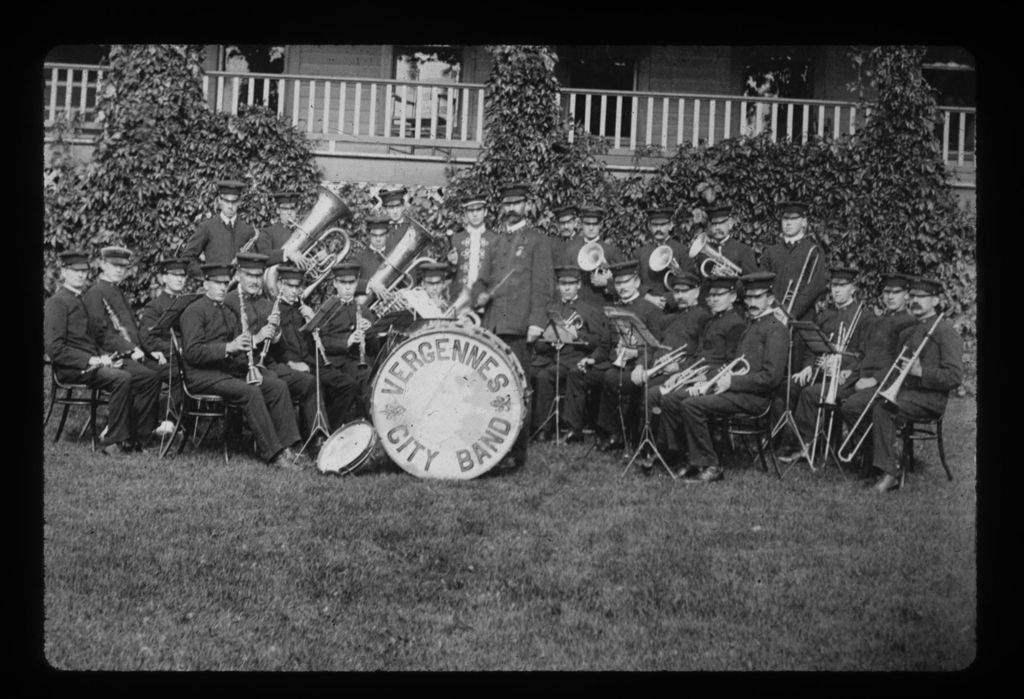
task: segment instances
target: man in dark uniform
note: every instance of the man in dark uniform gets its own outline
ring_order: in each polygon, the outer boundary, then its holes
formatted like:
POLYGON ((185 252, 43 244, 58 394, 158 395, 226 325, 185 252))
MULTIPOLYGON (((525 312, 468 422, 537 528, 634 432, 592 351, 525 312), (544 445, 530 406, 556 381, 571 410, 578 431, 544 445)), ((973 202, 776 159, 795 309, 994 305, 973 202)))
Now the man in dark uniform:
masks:
POLYGON ((360 271, 358 287, 356 293, 357 297, 366 294, 366 283, 381 266, 390 250, 388 246, 389 238, 389 218, 385 215, 376 216, 372 215, 366 217, 367 234, 365 247, 346 256, 345 261, 358 263, 360 271))
POLYGON ((233 311, 240 314, 240 300, 243 296, 248 327, 253 334, 254 353, 259 365, 285 382, 292 400, 298 404, 300 435, 307 436, 312 427, 317 408, 315 377, 307 371, 295 371, 286 363, 277 363, 270 352, 273 342, 280 339, 281 303, 268 299, 264 290, 264 276, 268 263, 267 256, 257 253, 239 253, 237 271, 238 287, 226 295, 224 304, 233 311))
MULTIPOLYGON (((646 300, 668 312, 676 311, 675 297, 666 281, 666 269, 656 273, 651 270, 650 259, 655 249, 667 245, 672 251, 674 260, 682 272, 693 270, 693 261, 689 258, 687 248, 672 236, 673 224, 672 219, 673 209, 668 207, 648 209, 647 213, 648 219, 648 228, 652 241, 638 248, 635 254, 640 266, 641 290, 646 300)), ((690 213, 684 210, 685 219, 681 223, 689 222, 690 213)))
POLYGON ((493 252, 497 234, 486 227, 486 197, 481 194, 470 194, 463 197, 461 204, 465 222, 464 229, 453 234, 451 238, 451 249, 448 254, 448 261, 454 276, 450 291, 450 298, 458 300, 462 296, 465 300, 465 305, 469 305, 471 290, 479 277, 480 271, 485 265, 485 261, 493 252))
POLYGON ((381 191, 378 196, 385 210, 385 213, 389 220, 388 225, 388 236, 385 254, 390 253, 406 234, 409 228, 414 228, 424 235, 430 235, 419 223, 413 221, 408 214, 405 199, 408 191, 404 186, 394 189, 381 191))
POLYGON ((724 475, 708 429, 708 418, 725 417, 738 414, 757 414, 767 407, 774 392, 785 377, 789 337, 786 329, 773 312, 774 299, 772 292, 774 273, 757 272, 741 277, 750 322, 740 341, 736 352, 749 363, 749 370, 745 375, 734 376, 728 372, 709 387, 707 394, 694 396, 682 401, 662 401, 662 421, 670 431, 682 430, 689 451, 688 464, 680 464, 680 472, 685 477, 703 482, 721 480, 724 475))
MULTIPOLYGON (((746 323, 735 309, 736 293, 736 277, 712 277, 707 283, 708 290, 706 300, 711 315, 701 330, 695 348, 680 365, 680 370, 691 368, 699 361, 707 368, 706 376, 710 378, 725 364, 737 356, 737 346, 746 329, 746 323)), ((656 431, 656 440, 667 461, 679 461, 686 448, 684 436, 680 430, 668 429, 665 421, 659 419, 656 431)), ((666 402, 675 403, 670 410, 676 414, 682 412, 679 403, 692 397, 688 387, 680 387, 666 394, 658 386, 659 397, 651 402, 653 415, 661 413, 666 402)))
POLYGON ((294 191, 278 191, 273 194, 277 208, 278 220, 261 230, 255 244, 255 252, 266 255, 268 267, 288 262, 304 270, 308 267, 308 259, 297 249, 286 254, 282 247, 291 237, 295 230, 299 193, 294 191))
MULTIPOLYGON (((907 360, 921 348, 920 354, 909 367, 894 404, 882 398, 877 399, 871 408, 873 465, 884 473, 873 488, 881 493, 900 488, 902 479, 897 452, 897 421, 936 419, 944 414, 949 392, 959 386, 962 380, 963 341, 951 322, 945 318, 938 319, 937 308, 943 284, 937 279, 917 277, 910 282, 910 310, 918 322, 902 330, 896 344, 905 349, 907 360)), ((896 371, 902 371, 905 361, 896 371)))
POLYGON ((801 202, 783 202, 778 209, 781 218, 782 242, 766 247, 761 257, 761 267, 776 274, 774 296, 782 302, 787 301, 786 291, 790 291, 791 307, 786 309, 792 318, 798 320, 809 320, 813 317, 816 303, 827 291, 827 278, 824 255, 811 236, 807 235, 807 205, 801 202))
POLYGON ((596 243, 601 246, 605 263, 591 272, 585 273, 580 293, 581 298, 588 303, 602 305, 613 303, 617 297, 611 279, 610 266, 626 261, 626 257, 614 243, 602 237, 602 227, 606 212, 603 208, 591 205, 579 206, 579 217, 582 235, 574 238, 572 242, 566 245, 563 254, 568 264, 579 266, 578 256, 581 249, 585 244, 596 243))
MULTIPOLYGON (((708 224, 708 247, 713 251, 723 256, 729 261, 740 268, 739 275, 746 275, 754 272, 758 269, 753 248, 731 236, 731 232, 735 224, 732 214, 732 206, 728 204, 720 204, 707 210, 708 224)), ((693 258, 694 267, 702 274, 707 271, 712 271, 711 276, 721 276, 713 272, 714 263, 710 262, 705 265, 704 261, 708 259, 708 255, 702 251, 693 258)), ((737 288, 737 293, 742 293, 742 283, 737 288)))
MULTIPOLYGON (((546 310, 552 299, 554 280, 552 254, 548 237, 529 224, 525 216, 526 200, 529 184, 511 184, 502 189, 502 222, 494 247, 494 254, 486 260, 471 294, 476 301, 474 308, 485 308, 482 326, 498 335, 516 356, 529 380, 530 362, 528 344, 539 338, 547 321, 546 310)), ((521 466, 526 462, 529 438, 530 404, 528 399, 524 426, 508 458, 514 466, 521 466)))
MULTIPOLYGON (((638 362, 642 362, 643 349, 639 344, 642 340, 623 335, 614 321, 610 321, 609 325, 615 346, 614 359, 602 378, 598 414, 596 423, 598 430, 606 437, 597 447, 603 451, 623 449, 632 424, 631 409, 641 390, 630 379, 631 372, 638 362)), ((633 313, 658 341, 662 339, 665 316, 658 308, 643 298, 640 293, 639 265, 635 259, 611 265, 614 288, 618 296, 615 308, 633 313)), ((649 354, 655 350, 648 348, 649 354)))
MULTIPOLYGON (((118 246, 108 246, 101 249, 99 262, 100 277, 82 296, 98 346, 106 353, 129 353, 121 368, 132 375, 133 379, 149 384, 155 375, 158 385, 167 363, 167 357, 162 355, 158 358, 149 357, 142 348, 139 329, 134 312, 119 285, 126 276, 132 254, 129 249, 118 246)), ((158 425, 154 424, 140 423, 139 427, 148 434, 158 425)))
POLYGON ((108 422, 101 439, 104 453, 113 457, 132 450, 151 434, 156 424, 160 379, 156 372, 130 372, 122 367, 122 359, 115 359, 116 355, 102 348, 96 338, 100 335, 91 323, 90 315, 81 296, 88 282, 89 266, 87 254, 77 251, 69 251, 60 254, 62 284, 47 301, 44 312, 44 347, 52 362, 52 369, 62 381, 83 383, 109 392, 108 422))
POLYGON ((370 369, 368 365, 370 352, 367 348, 367 330, 371 324, 369 312, 362 309, 354 298, 359 279, 359 267, 357 263, 343 261, 332 268, 332 280, 336 295, 326 302, 338 306, 321 325, 321 338, 329 365, 321 370, 321 381, 332 388, 327 400, 328 409, 332 411, 332 426, 341 413, 332 406, 333 395, 351 390, 350 386, 354 384, 357 388, 353 414, 345 417, 368 419, 370 369), (367 365, 362 364, 364 358, 367 365))
MULTIPOLYGON (((167 371, 160 371, 161 380, 168 384, 169 399, 172 405, 180 405, 182 398, 180 383, 180 369, 168 361, 172 357, 171 338, 171 327, 159 328, 155 327, 170 308, 174 300, 182 294, 187 279, 186 274, 188 263, 184 258, 167 258, 158 263, 160 272, 158 278, 161 284, 161 290, 158 295, 145 304, 140 314, 139 335, 141 348, 161 365, 167 364, 167 371)), ((173 431, 173 423, 166 420, 157 428, 157 434, 168 434, 173 431)), ((172 326, 177 336, 181 337, 180 316, 172 326)))
POLYGON ((552 414, 556 393, 566 396, 559 411, 563 422, 568 425, 574 442, 581 440, 585 409, 585 389, 581 382, 571 397, 565 393, 569 375, 575 371, 580 379, 585 375, 577 368, 584 359, 592 358, 594 363, 607 364, 610 336, 607 322, 602 308, 583 302, 578 298, 583 272, 576 266, 555 267, 559 298, 548 306, 548 322, 541 337, 536 342, 532 363, 535 380, 535 406, 531 434, 543 428, 537 437, 538 442, 551 440, 557 426, 547 418, 552 414), (565 325, 575 315, 572 325, 565 325))
POLYGON ((204 277, 204 296, 192 303, 182 314, 183 355, 187 386, 192 392, 217 395, 242 408, 247 423, 255 438, 257 456, 272 467, 299 470, 310 463, 305 455, 297 455, 290 447, 300 445, 300 437, 287 385, 272 372, 262 372, 259 385, 246 383, 249 366, 248 352, 256 347, 252 332, 242 333, 240 319, 224 302, 231 273, 231 265, 211 263, 202 265, 204 277))
MULTIPOLYGON (((838 378, 837 401, 841 402, 853 393, 866 340, 870 334, 875 316, 862 301, 856 299, 858 271, 854 268, 834 266, 829 270, 829 284, 834 307, 823 310, 815 320, 822 333, 838 345, 845 340, 844 351, 851 354, 842 356, 838 378)), ((825 396, 826 385, 824 367, 827 355, 819 355, 806 351, 804 355, 802 368, 790 377, 794 384, 791 388, 791 402, 795 405, 794 418, 802 440, 809 446, 813 438, 819 401, 825 396), (811 379, 816 376, 819 380, 811 385, 811 379)), ((787 443, 786 452, 778 457, 782 462, 792 462, 803 456, 792 441, 787 443)), ((784 387, 777 398, 785 398, 784 387)), ((791 432, 783 433, 791 438, 791 432)))
POLYGON ((576 254, 578 250, 570 257, 569 250, 578 238, 579 221, 578 216, 578 208, 572 204, 557 208, 553 211, 558 231, 557 236, 552 242, 553 257, 556 265, 560 266, 577 267, 576 254))
POLYGON ((189 275, 196 277, 201 276, 199 259, 201 254, 207 263, 231 264, 240 250, 250 249, 255 245, 257 232, 253 227, 238 216, 239 199, 246 184, 238 180, 225 180, 218 182, 218 201, 219 213, 200 222, 189 239, 182 254, 189 262, 189 275))

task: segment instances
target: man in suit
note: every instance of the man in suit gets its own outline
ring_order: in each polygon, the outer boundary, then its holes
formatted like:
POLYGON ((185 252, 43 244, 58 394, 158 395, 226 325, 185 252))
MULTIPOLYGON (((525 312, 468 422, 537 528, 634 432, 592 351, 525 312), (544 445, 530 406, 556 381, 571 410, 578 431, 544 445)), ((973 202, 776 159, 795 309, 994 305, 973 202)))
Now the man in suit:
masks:
POLYGON ((781 220, 782 241, 765 248, 761 260, 761 268, 776 274, 774 293, 775 298, 790 305, 785 309, 792 319, 805 321, 813 318, 816 303, 827 291, 827 273, 824 255, 811 236, 807 235, 807 205, 801 202, 787 201, 780 204, 777 210, 781 220))
POLYGON ((231 264, 239 251, 255 245, 257 232, 252 226, 240 218, 238 212, 241 193, 245 188, 244 182, 237 180, 224 180, 217 183, 218 193, 217 203, 219 210, 217 214, 200 222, 189 239, 182 254, 189 262, 189 274, 194 277, 201 277, 200 256, 208 263, 231 264))
POLYGON ((273 194, 277 209, 277 221, 267 226, 261 230, 255 244, 255 252, 266 255, 268 267, 288 262, 302 269, 306 269, 308 265, 308 260, 302 252, 295 250, 287 253, 281 248, 291 238, 296 228, 299 193, 295 191, 278 191, 273 194))
POLYGON ((97 341, 98 333, 91 325, 90 316, 82 299, 83 292, 88 282, 89 268, 88 256, 79 250, 60 253, 61 285, 47 301, 44 310, 44 337, 45 349, 52 362, 52 369, 61 381, 80 382, 109 392, 107 425, 101 438, 103 454, 117 456, 136 449, 141 440, 146 439, 156 425, 160 379, 156 372, 133 374, 121 367, 123 360, 115 353, 102 349, 97 341))
POLYGON ((224 303, 232 270, 230 265, 209 263, 202 266, 204 277, 204 296, 195 301, 182 313, 181 322, 186 382, 191 392, 218 395, 242 409, 247 424, 255 437, 257 456, 273 468, 300 470, 312 463, 304 454, 297 454, 291 449, 302 444, 287 384, 271 372, 259 372, 259 384, 247 383, 250 354, 262 338, 259 333, 241 332, 240 316, 224 303))
MULTIPOLYGON (((476 301, 474 307, 485 307, 482 326, 498 335, 509 347, 529 378, 530 356, 528 345, 541 336, 546 320, 546 310, 552 298, 554 283, 552 253, 548 237, 529 224, 525 214, 529 184, 515 183, 502 188, 502 221, 491 258, 485 262, 471 295, 476 301)), ((504 465, 518 467, 526 463, 531 419, 528 400, 527 413, 522 430, 504 465)))
MULTIPOLYGON (((693 270, 693 262, 689 257, 687 248, 672 236, 673 226, 672 215, 674 210, 670 207, 650 208, 647 212, 650 241, 639 248, 635 254, 640 266, 641 289, 645 299, 667 312, 673 312, 678 308, 675 304, 675 296, 665 280, 666 274, 665 270, 656 273, 651 270, 650 259, 654 250, 662 246, 667 246, 672 250, 674 262, 679 265, 681 273, 693 270)), ((688 223, 691 216, 689 212, 684 210, 681 214, 680 224, 688 223)))
MULTIPOLYGON (((557 208, 553 211, 557 227, 557 236, 552 242, 553 255, 556 266, 564 266, 573 267, 577 266, 576 253, 572 254, 570 259, 569 249, 575 247, 574 243, 577 239, 579 226, 578 209, 575 205, 568 205, 557 208)), ((577 253, 579 248, 575 248, 577 253)))

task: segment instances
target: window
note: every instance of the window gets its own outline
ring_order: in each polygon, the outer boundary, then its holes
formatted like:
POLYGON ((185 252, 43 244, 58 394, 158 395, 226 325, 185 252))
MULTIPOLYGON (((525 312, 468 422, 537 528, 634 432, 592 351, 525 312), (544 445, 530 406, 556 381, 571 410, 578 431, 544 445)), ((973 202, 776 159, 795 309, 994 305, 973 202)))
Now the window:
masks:
POLYGON ((976 76, 974 56, 964 49, 956 47, 931 46, 927 48, 922 66, 923 74, 928 83, 938 91, 937 99, 939 106, 975 107, 975 84, 976 76))
MULTIPOLYGON (((563 85, 570 88, 623 91, 631 91, 635 89, 636 68, 638 51, 636 47, 612 45, 576 45, 556 47, 559 63, 557 74, 563 85)), ((601 114, 600 97, 592 97, 590 120, 585 126, 589 133, 606 136, 614 136, 616 108, 614 99, 608 98, 605 110, 605 134, 600 133, 601 114)), ((624 102, 619 136, 628 137, 631 132, 631 111, 624 102)), ((572 117, 576 123, 583 123, 586 118, 585 98, 577 96, 572 117)))
MULTIPOLYGON (((221 56, 221 69, 233 73, 269 73, 280 74, 284 72, 285 56, 285 47, 270 45, 226 45, 221 56)), ((268 78, 255 78, 253 82, 254 94, 252 103, 262 105, 266 94, 267 106, 276 111, 278 104, 278 84, 276 80, 268 78)), ((239 105, 249 104, 249 80, 240 80, 238 101, 239 105)))
MULTIPOLYGON (((806 49, 798 47, 772 46, 768 47, 749 47, 744 53, 742 94, 746 96, 776 97, 798 99, 808 99, 812 98, 813 72, 813 61, 806 49)), ((793 134, 803 133, 803 109, 796 109, 794 113, 793 134)), ((747 128, 755 127, 757 103, 750 103, 747 108, 747 128)), ((817 110, 811 109, 809 116, 808 133, 815 133, 817 129, 817 110)), ((764 128, 770 128, 770 110, 763 110, 764 128)))
MULTIPOLYGON (((412 135, 416 127, 416 114, 418 105, 420 118, 419 126, 421 136, 440 138, 445 134, 450 101, 453 120, 458 118, 458 90, 439 90, 435 101, 432 87, 404 88, 400 85, 395 87, 392 110, 392 135, 412 135), (430 133, 432 117, 436 114, 437 133, 430 133), (403 106, 405 129, 401 124, 403 106)), ((461 46, 445 45, 396 45, 393 50, 393 62, 394 78, 400 81, 434 83, 460 83, 463 59, 463 50, 461 46)))

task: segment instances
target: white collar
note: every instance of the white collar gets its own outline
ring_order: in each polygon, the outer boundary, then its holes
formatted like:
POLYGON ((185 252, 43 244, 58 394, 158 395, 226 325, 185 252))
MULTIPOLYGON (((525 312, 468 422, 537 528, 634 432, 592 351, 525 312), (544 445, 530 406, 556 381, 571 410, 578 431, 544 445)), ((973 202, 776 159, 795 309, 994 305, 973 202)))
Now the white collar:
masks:
POLYGON ((220 218, 225 224, 229 226, 233 224, 237 217, 237 216, 233 218, 229 219, 223 216, 223 214, 220 214, 220 218))
POLYGON ((526 226, 526 220, 524 217, 514 224, 507 225, 507 230, 510 232, 515 232, 526 226))
POLYGON ((76 290, 71 287, 67 284, 63 282, 62 286, 72 293, 75 297, 81 296, 84 290, 76 290))
POLYGON ((790 237, 783 237, 783 242, 788 245, 792 245, 798 242, 804 238, 806 234, 804 230, 797 235, 790 237))

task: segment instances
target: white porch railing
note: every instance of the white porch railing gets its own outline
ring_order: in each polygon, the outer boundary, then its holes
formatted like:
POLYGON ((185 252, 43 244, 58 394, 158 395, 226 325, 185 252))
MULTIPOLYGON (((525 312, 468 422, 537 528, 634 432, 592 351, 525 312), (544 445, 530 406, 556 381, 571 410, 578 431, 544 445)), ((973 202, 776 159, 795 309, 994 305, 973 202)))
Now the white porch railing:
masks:
MULTIPOLYGON (((245 74, 211 71, 203 75, 203 93, 212 109, 237 114, 240 104, 267 106, 291 121, 292 125, 315 141, 326 142, 328 152, 344 148, 344 143, 377 143, 394 146, 480 147, 484 128, 484 86, 480 84, 422 83, 393 80, 274 74, 245 74)), ((641 146, 654 147, 669 156, 679 145, 711 145, 724 139, 770 131, 771 138, 807 141, 809 137, 836 138, 862 127, 867 114, 860 113, 856 104, 849 102, 693 94, 566 89, 561 90, 560 103, 564 115, 586 125, 590 133, 609 138, 613 150, 632 152, 641 146)), ((46 62, 44 66, 44 126, 51 127, 59 117, 78 115, 86 126, 95 120, 96 99, 105 68, 98 66, 46 62)), ((948 166, 976 166, 977 118, 974 108, 940 107, 942 120, 936 136, 941 139, 943 159, 948 166)))

